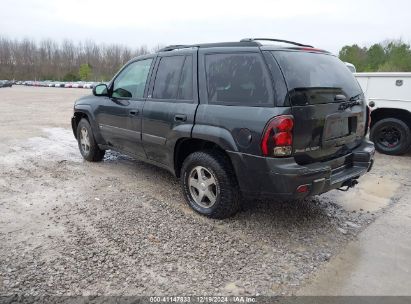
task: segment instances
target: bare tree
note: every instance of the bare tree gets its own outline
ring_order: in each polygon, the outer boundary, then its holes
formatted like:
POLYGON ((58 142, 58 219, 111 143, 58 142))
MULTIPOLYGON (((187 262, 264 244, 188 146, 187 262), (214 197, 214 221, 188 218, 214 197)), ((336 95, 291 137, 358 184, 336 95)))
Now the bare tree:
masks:
POLYGON ((88 64, 92 70, 92 78, 97 81, 105 81, 110 79, 118 70, 123 65, 131 59, 131 58, 149 53, 148 47, 142 46, 133 50, 126 46, 114 44, 97 44, 93 41, 89 40, 75 44, 72 40, 65 40, 60 44, 51 39, 45 39, 38 42, 29 39, 17 40, 12 40, 0 36, 0 79, 31 80, 61 80, 78 78, 78 73, 79 69, 82 64, 88 64))

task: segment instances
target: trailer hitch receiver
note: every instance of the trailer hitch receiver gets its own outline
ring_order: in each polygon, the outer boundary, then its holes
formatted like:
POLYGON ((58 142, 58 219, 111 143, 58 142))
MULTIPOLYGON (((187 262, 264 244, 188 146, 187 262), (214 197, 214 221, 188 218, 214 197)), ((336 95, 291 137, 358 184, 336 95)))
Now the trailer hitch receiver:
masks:
POLYGON ((337 190, 344 191, 344 192, 349 190, 349 189, 354 187, 358 184, 358 180, 356 179, 348 179, 350 180, 345 181, 340 188, 337 188, 337 190))

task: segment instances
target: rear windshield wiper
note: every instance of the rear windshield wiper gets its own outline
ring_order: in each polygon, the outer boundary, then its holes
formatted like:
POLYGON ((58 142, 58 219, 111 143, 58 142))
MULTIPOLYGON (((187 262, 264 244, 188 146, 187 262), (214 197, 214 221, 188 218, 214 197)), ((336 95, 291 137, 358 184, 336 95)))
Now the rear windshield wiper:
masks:
POLYGON ((351 97, 350 100, 346 102, 341 103, 339 106, 339 110, 344 110, 348 108, 350 108, 357 105, 361 105, 361 101, 357 99, 355 100, 351 100, 351 97))
POLYGON ((362 94, 363 93, 360 93, 356 95, 351 97, 349 100, 350 101, 354 101, 358 99, 362 94))

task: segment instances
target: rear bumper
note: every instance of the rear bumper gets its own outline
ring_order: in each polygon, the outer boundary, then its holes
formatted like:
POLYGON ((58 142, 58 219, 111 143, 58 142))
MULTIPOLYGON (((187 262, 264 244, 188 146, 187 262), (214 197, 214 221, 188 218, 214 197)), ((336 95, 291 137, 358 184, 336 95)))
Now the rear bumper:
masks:
POLYGON ((296 199, 323 193, 333 189, 340 188, 345 182, 357 179, 370 170, 373 164, 375 150, 374 145, 371 141, 364 140, 361 145, 356 148, 350 154, 334 159, 328 161, 315 163, 303 166, 297 164, 293 158, 269 158, 235 152, 228 152, 232 161, 237 177, 242 194, 247 197, 262 198, 296 199), (297 188, 302 185, 307 185, 310 190, 307 192, 301 193, 297 192, 297 188))

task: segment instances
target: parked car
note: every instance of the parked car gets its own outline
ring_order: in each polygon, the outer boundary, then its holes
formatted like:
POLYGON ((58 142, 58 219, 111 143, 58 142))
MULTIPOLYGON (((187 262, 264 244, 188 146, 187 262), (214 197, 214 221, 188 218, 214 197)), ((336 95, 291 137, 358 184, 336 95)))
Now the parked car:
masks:
POLYGON ((371 126, 370 137, 374 142, 377 150, 382 153, 393 155, 398 155, 403 154, 410 150, 411 146, 411 73, 356 73, 355 75, 364 92, 371 110, 371 126))
POLYGON ((3 87, 12 87, 13 83, 13 82, 6 80, 0 80, 0 88, 3 87))
POLYGON ((69 83, 65 83, 64 87, 67 88, 72 88, 73 84, 74 83, 67 82, 69 83))
POLYGON ((347 189, 355 185, 359 177, 371 169, 375 152, 373 143, 366 139, 368 118, 361 88, 344 63, 331 53, 298 43, 273 39, 244 39, 239 42, 219 43, 166 47, 154 54, 137 57, 126 64, 109 83, 95 86, 92 94, 75 101, 72 127, 83 159, 90 161, 101 161, 107 149, 119 151, 167 169, 181 180, 182 191, 187 202, 198 213, 214 218, 224 218, 236 213, 242 198, 300 199, 335 189, 347 189), (280 45, 264 45, 265 40, 284 43, 280 45))
POLYGON ((93 84, 92 82, 86 82, 85 84, 84 82, 83 88, 88 88, 88 89, 92 88, 93 84))

